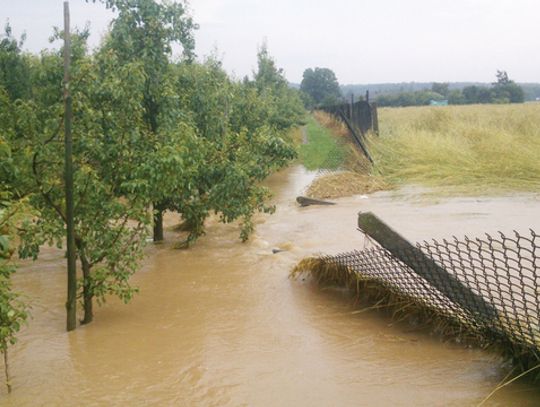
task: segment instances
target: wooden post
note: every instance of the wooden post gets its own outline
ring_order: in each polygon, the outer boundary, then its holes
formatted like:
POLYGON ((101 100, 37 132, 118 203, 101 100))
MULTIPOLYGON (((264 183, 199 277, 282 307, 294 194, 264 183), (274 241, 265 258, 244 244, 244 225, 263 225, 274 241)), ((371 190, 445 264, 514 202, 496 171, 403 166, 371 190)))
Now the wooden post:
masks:
POLYGON ((493 306, 487 302, 483 297, 475 293, 420 250, 388 226, 371 212, 363 213, 358 214, 358 225, 360 229, 399 260, 410 268, 440 292, 453 301, 461 306, 465 311, 477 316, 479 321, 486 318, 496 318, 497 314, 493 306))
POLYGON ((73 180, 72 145, 72 102, 70 88, 70 59, 71 47, 69 1, 64 2, 64 92, 63 90, 65 112, 64 113, 65 158, 65 188, 66 210, 66 229, 67 251, 67 299, 66 303, 67 319, 67 332, 76 329, 76 291, 77 287, 76 274, 76 257, 74 235, 74 213, 73 180))
POLYGON ((372 122, 372 128, 373 132, 377 135, 379 135, 379 127, 378 118, 377 103, 373 101, 370 105, 371 116, 372 122))
POLYGON ((354 94, 351 93, 350 102, 350 121, 354 126, 355 124, 355 119, 354 121, 355 116, 354 111, 354 94))

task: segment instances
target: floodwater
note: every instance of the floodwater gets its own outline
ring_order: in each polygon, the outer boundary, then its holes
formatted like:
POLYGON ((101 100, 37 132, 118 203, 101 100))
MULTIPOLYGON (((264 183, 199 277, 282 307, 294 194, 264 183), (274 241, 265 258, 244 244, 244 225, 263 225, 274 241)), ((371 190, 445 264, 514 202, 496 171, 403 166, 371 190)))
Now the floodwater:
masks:
MULTIPOLYGON (((26 263, 16 275, 16 288, 25 292, 31 302, 33 318, 10 353, 13 394, 0 393, 1 405, 28 406, 98 405, 257 406, 476 406, 504 377, 508 370, 497 356, 481 350, 448 343, 396 323, 375 312, 356 313, 350 298, 342 292, 319 289, 307 281, 289 281, 288 272, 302 257, 318 252, 331 253, 363 248, 362 236, 356 229, 356 212, 372 210, 411 240, 505 230, 539 228, 538 196, 524 195, 507 198, 475 198, 445 199, 421 198, 417 189, 378 193, 369 197, 340 198, 335 206, 299 208, 293 201, 314 176, 299 167, 292 167, 269 178, 268 184, 275 194, 276 215, 259 215, 256 234, 244 245, 238 239, 238 227, 209 220, 207 233, 191 250, 174 250, 175 232, 170 228, 166 243, 149 247, 144 267, 132 279, 141 291, 127 306, 114 299, 96 310, 95 322, 68 334, 64 330, 65 273, 62 253, 48 248, 37 263, 26 263), (273 247, 286 250, 272 255, 273 247)), ((540 389, 525 383, 515 383, 500 390, 485 404, 492 406, 540 406, 540 389)), ((179 220, 169 216, 168 225, 174 225, 179 220)))

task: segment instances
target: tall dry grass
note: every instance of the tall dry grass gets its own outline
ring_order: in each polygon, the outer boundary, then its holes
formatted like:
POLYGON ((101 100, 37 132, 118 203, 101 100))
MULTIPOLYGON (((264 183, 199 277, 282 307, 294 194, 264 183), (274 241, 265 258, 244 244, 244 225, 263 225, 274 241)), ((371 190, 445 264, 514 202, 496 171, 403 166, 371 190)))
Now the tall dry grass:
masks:
POLYGON ((513 105, 481 105, 434 107, 385 108, 379 110, 380 137, 371 136, 369 146, 376 163, 376 171, 392 184, 414 183, 430 186, 442 186, 453 187, 459 190, 492 192, 499 191, 540 191, 540 103, 513 105))

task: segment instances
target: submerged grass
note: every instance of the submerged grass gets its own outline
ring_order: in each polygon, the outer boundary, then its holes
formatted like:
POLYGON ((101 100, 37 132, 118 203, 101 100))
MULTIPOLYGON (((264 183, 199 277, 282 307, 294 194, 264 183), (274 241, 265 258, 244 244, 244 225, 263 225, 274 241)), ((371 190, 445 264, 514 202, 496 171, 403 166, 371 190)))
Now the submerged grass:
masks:
POLYGON ((380 137, 371 136, 369 146, 374 157, 377 171, 384 179, 393 184, 417 184, 439 187, 450 187, 460 193, 473 192, 540 191, 540 103, 512 105, 487 105, 432 107, 389 108, 379 109, 380 137))
POLYGON ((419 328, 427 329, 447 340, 491 350, 499 354, 505 359, 511 361, 513 366, 512 372, 521 376, 526 375, 536 382, 540 382, 540 374, 533 375, 532 372, 537 372, 540 365, 540 356, 529 347, 522 346, 500 337, 495 337, 478 330, 456 318, 444 313, 439 309, 428 306, 422 299, 408 295, 383 281, 365 276, 349 268, 336 263, 323 257, 309 257, 300 261, 293 269, 289 276, 294 279, 306 275, 313 277, 320 286, 335 286, 344 287, 350 290, 355 294, 357 303, 362 303, 364 308, 354 313, 358 313, 370 310, 382 310, 395 320, 407 322, 419 328))
POLYGON ((489 345, 483 338, 479 332, 475 332, 468 329, 456 320, 449 317, 438 310, 429 307, 421 299, 406 294, 394 288, 380 280, 364 276, 347 267, 337 264, 322 257, 309 257, 300 261, 289 274, 292 279, 305 275, 313 277, 320 286, 337 286, 347 288, 355 294, 356 302, 361 304, 365 307, 356 313, 374 309, 384 309, 394 320, 408 322, 420 328, 427 327, 430 331, 448 339, 452 339, 459 343, 478 344, 485 348, 489 345))

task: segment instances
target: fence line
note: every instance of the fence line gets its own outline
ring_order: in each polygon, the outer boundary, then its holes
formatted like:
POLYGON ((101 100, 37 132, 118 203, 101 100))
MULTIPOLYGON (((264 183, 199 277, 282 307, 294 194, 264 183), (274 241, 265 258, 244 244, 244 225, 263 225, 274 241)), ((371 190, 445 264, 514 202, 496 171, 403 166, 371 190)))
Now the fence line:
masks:
POLYGON ((372 164, 373 160, 367 149, 365 137, 367 132, 371 130, 378 134, 378 120, 377 107, 376 103, 371 103, 364 101, 345 103, 323 107, 322 110, 334 116, 345 123, 354 141, 362 152, 372 164))

